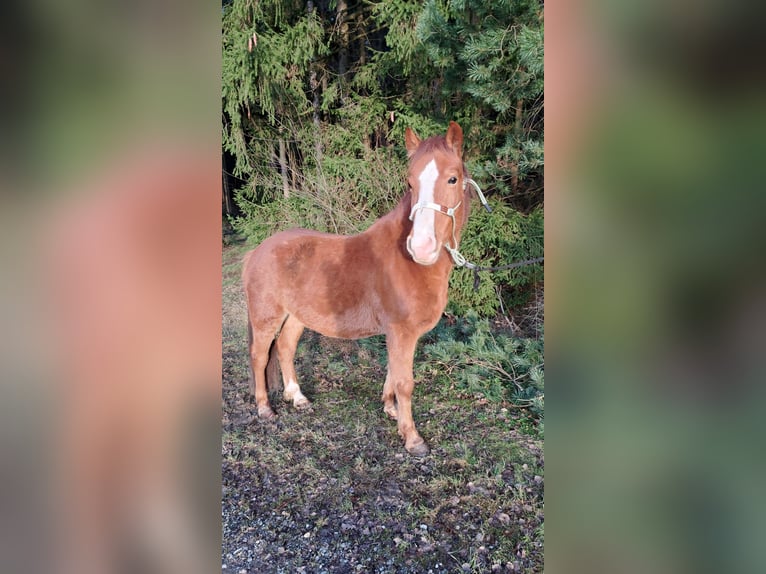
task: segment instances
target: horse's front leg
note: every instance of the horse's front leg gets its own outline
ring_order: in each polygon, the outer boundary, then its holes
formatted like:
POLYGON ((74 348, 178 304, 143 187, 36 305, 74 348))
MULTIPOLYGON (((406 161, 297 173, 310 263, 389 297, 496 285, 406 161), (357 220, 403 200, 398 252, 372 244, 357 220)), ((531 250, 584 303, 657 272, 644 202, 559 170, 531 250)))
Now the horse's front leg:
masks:
POLYGON ((429 452, 429 448, 423 439, 416 430, 412 414, 411 403, 414 386, 413 367, 413 359, 418 337, 408 334, 394 333, 387 336, 388 362, 388 372, 384 389, 383 399, 385 412, 397 419, 399 435, 405 440, 405 447, 408 452, 416 456, 426 456, 429 452), (391 389, 396 399, 396 406, 392 409, 391 389))

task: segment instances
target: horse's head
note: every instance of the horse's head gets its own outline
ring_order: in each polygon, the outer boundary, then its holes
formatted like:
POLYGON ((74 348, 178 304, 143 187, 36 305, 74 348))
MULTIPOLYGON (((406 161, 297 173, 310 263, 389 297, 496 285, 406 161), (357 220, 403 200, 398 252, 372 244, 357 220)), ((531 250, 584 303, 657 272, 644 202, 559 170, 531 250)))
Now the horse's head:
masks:
POLYGON ((405 133, 405 143, 409 158, 408 183, 411 194, 411 205, 409 218, 412 222, 412 228, 407 238, 407 249, 414 261, 422 265, 431 265, 437 261, 444 245, 456 250, 460 231, 467 218, 469 205, 466 183, 467 176, 462 158, 463 133, 457 122, 450 122, 446 136, 435 136, 423 141, 408 127, 405 133))

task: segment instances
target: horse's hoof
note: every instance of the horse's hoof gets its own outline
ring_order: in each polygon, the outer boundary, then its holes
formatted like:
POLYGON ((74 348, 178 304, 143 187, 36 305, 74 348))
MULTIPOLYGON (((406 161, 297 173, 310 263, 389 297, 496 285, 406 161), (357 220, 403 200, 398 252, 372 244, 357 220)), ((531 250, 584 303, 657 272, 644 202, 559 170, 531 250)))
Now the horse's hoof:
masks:
POLYGON ((309 400, 304 398, 304 399, 294 402, 294 406, 296 410, 306 412, 310 412, 313 410, 311 402, 309 400))
POLYGON ((412 455, 418 457, 422 457, 426 456, 430 453, 430 449, 425 442, 421 442, 409 447, 405 447, 408 452, 412 455))
POLYGON ((265 420, 272 420, 276 418, 276 415, 270 406, 266 406, 258 407, 258 417, 265 420))
POLYGON ((393 405, 385 406, 384 408, 384 412, 390 417, 394 420, 397 420, 398 416, 396 405, 391 404, 393 405))

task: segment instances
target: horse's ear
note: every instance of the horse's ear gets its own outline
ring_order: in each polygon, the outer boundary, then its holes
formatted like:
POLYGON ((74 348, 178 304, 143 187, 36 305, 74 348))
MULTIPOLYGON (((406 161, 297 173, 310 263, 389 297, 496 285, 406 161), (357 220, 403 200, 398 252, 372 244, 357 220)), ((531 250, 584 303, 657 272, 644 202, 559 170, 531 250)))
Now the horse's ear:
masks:
POLYGON ((411 128, 407 127, 405 131, 405 144, 408 154, 408 158, 411 158, 414 154, 421 142, 420 138, 417 135, 411 128))
POLYGON ((446 136, 446 143, 462 160, 463 133, 461 127, 455 121, 450 121, 449 127, 446 136))

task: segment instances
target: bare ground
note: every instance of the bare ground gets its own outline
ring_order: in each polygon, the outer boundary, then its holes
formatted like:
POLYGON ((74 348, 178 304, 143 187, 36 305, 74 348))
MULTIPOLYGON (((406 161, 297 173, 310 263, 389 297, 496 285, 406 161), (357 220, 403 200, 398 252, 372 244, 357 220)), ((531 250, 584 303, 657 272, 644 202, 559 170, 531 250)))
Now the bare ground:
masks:
MULTIPOLYGON (((312 412, 298 412, 275 395, 270 398, 279 415, 275 423, 256 418, 248 388, 245 305, 239 285, 239 261, 246 248, 240 245, 224 249, 223 328, 222 571, 242 573, 348 573, 543 572, 543 529, 544 465, 542 440, 524 424, 513 406, 458 392, 454 387, 417 380, 413 404, 416 424, 433 451, 422 460, 408 456, 396 431, 396 424, 383 413, 380 398, 385 372, 385 346, 381 337, 357 341, 332 340, 307 331, 301 341, 295 363, 303 390, 313 404, 312 412)), ((421 352, 415 361, 429 361, 421 352)))

